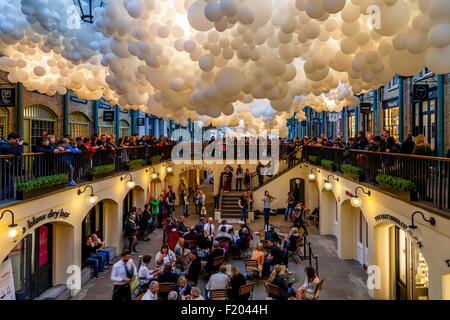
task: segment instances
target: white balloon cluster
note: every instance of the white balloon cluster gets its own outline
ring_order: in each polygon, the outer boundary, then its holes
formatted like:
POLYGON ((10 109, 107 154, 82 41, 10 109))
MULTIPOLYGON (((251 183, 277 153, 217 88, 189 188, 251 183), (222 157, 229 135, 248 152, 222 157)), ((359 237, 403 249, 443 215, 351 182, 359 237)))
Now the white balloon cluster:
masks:
POLYGON ((255 128, 280 128, 282 135, 287 135, 286 120, 296 114, 297 119, 304 119, 303 106, 310 106, 317 111, 340 111, 344 106, 355 107, 360 103, 354 95, 378 88, 390 81, 395 73, 405 76, 411 76, 426 67, 437 74, 450 73, 450 1, 446 0, 147 0, 109 0, 94 10, 94 24, 80 23, 72 0, 0 0, 0 70, 6 71, 11 82, 22 82, 26 88, 53 95, 72 90, 81 98, 95 100, 102 96, 125 109, 139 109, 165 119, 172 119, 184 126, 191 120, 223 127, 244 125, 255 128))

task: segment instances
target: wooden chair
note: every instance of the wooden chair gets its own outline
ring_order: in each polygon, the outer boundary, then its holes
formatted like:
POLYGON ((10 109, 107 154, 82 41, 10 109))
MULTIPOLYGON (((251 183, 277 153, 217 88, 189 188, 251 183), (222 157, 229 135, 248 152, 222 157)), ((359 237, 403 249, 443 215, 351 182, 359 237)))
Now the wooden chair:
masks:
POLYGON ((255 285, 255 283, 249 283, 245 285, 244 285, 239 288, 239 295, 240 297, 245 295, 250 294, 249 299, 250 300, 254 299, 253 298, 253 293, 255 285))
POLYGON ((170 292, 173 291, 175 284, 176 283, 159 283, 159 294, 164 296, 170 292))
POLYGON ((295 261, 297 264, 301 262, 299 261, 302 260, 302 256, 303 244, 304 239, 302 235, 297 241, 295 245, 295 249, 290 250, 288 251, 288 255, 289 257, 293 257, 295 261))
POLYGON ((197 248, 197 240, 188 240, 186 241, 185 242, 185 247, 186 247, 191 250, 197 248))
POLYGON ((227 296, 227 289, 217 289, 215 290, 210 290, 209 292, 210 300, 226 300, 227 296))
POLYGON ((276 300, 277 299, 281 296, 281 290, 278 286, 268 283, 266 283, 267 290, 267 295, 268 297, 276 300), (274 296, 276 297, 271 297, 270 294, 274 296))
POLYGON ((146 291, 145 291, 141 293, 134 299, 137 301, 143 300, 142 299, 143 297, 146 293, 146 291))
POLYGON ((219 268, 224 262, 225 256, 218 256, 220 257, 216 257, 213 262, 212 267, 213 273, 217 272, 217 271, 219 268))
POLYGON ((318 285, 317 286, 315 291, 313 300, 318 300, 321 290, 321 289, 323 285, 324 279, 321 279, 318 285))
POLYGON ((257 260, 247 259, 245 261, 245 270, 246 268, 247 279, 251 279, 252 278, 256 275, 256 279, 260 279, 260 273, 258 269, 258 262, 257 260))

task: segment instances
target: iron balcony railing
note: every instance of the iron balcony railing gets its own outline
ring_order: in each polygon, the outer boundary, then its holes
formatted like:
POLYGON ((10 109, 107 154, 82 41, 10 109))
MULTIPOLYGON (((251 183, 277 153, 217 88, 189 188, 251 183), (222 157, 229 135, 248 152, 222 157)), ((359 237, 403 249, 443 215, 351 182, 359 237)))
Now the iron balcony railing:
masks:
POLYGON ((360 181, 374 186, 378 186, 376 180, 377 175, 384 174, 410 180, 416 184, 418 200, 427 202, 435 206, 440 209, 446 210, 450 210, 450 190, 449 186, 450 180, 449 174, 450 170, 450 159, 437 157, 410 155, 405 154, 376 152, 336 148, 313 146, 304 146, 303 159, 307 160, 310 155, 316 156, 320 159, 333 160, 336 164, 336 171, 340 172, 342 164, 350 164, 359 167, 364 171, 360 181))

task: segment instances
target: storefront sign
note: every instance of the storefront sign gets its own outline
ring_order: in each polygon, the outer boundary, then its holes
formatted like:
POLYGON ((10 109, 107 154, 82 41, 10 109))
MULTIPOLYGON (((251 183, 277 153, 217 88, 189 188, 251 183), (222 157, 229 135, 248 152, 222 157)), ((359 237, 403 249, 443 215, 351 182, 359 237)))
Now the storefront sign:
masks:
POLYGON ((213 172, 210 168, 203 166, 189 166, 182 168, 180 173, 182 173, 197 169, 205 171, 212 174, 213 172))
POLYGON ((3 107, 15 107, 15 88, 1 88, 0 91, 0 106, 3 107))
POLYGON ((423 101, 428 99, 429 93, 429 85, 423 84, 415 84, 417 85, 413 85, 413 100, 418 100, 423 101))
POLYGON ((114 122, 114 111, 104 111, 103 114, 103 121, 108 122, 114 122))
POLYGON ((15 293, 13 276, 11 260, 7 258, 7 260, 3 262, 0 266, 0 300, 16 300, 15 293))
POLYGON ((83 104, 87 104, 88 102, 87 100, 79 99, 78 97, 74 96, 70 96, 70 100, 74 102, 83 104))
POLYGON ((70 213, 66 212, 62 209, 58 210, 60 211, 55 211, 51 210, 47 213, 39 216, 35 216, 27 221, 28 228, 30 229, 35 225, 43 221, 51 219, 55 219, 62 218, 67 219, 70 215, 70 213))
POLYGON ((103 103, 100 102, 99 104, 99 108, 109 110, 113 109, 112 108, 110 105, 103 103))
POLYGON ((398 98, 393 99, 395 100, 385 101, 383 103, 383 108, 389 108, 398 107, 398 98))
POLYGON ((137 118, 137 126, 145 126, 145 118, 137 118))
POLYGON ((49 232, 48 227, 42 225, 39 229, 39 266, 41 267, 46 264, 48 263, 48 244, 49 232))
POLYGON ((361 103, 360 106, 360 113, 363 114, 369 114, 371 112, 372 104, 368 103, 361 103))
POLYGON ((376 222, 386 221, 390 221, 396 224, 405 230, 408 229, 408 226, 403 222, 398 219, 398 218, 388 214, 381 214, 375 217, 375 219, 376 222))

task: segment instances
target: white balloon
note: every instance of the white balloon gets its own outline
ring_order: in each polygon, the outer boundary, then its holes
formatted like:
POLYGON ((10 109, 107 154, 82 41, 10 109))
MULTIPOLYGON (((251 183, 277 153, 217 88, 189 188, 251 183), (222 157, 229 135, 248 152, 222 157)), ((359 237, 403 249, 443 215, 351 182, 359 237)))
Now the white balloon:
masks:
POLYGON ((220 93, 226 96, 233 96, 239 93, 243 89, 245 80, 244 76, 240 70, 232 67, 226 67, 219 71, 217 74, 215 82, 216 86, 220 93))

